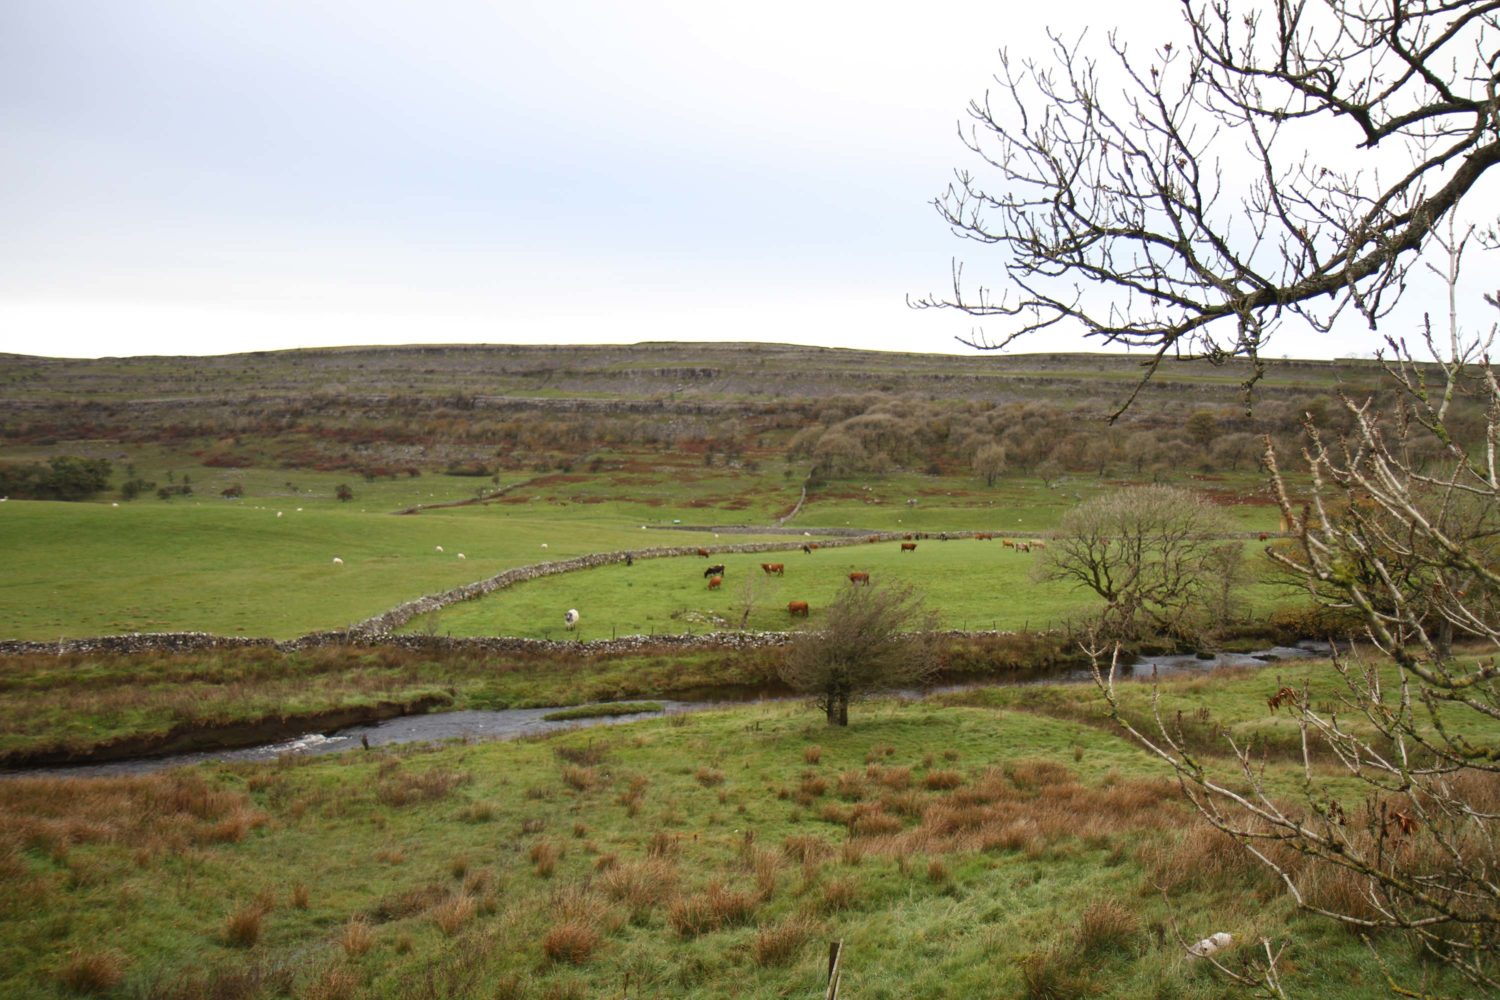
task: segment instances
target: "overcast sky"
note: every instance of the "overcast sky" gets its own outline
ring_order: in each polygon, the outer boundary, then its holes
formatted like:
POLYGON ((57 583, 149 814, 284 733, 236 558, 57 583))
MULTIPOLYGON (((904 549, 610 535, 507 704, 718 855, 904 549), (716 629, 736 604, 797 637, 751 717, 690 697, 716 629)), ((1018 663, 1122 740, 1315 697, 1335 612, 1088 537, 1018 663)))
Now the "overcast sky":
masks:
MULTIPOLYGON (((0 351, 66 356, 215 353, 312 345, 422 342, 615 343, 649 340, 741 340, 968 353, 954 338, 974 326, 961 315, 908 310, 904 297, 944 289, 955 252, 983 275, 985 250, 951 237, 928 203, 968 159, 954 132, 966 102, 987 88, 1001 45, 1019 53, 1044 45, 1043 26, 1101 34, 1123 13, 1143 38, 1176 25, 1175 0, 879 3, 507 0, 211 2, 207 0, 3 0, 0 4, 0 351)), ((1356 330, 1332 339, 1283 334, 1272 353, 1327 357, 1373 346, 1356 330)), ((1059 332, 1024 342, 1017 351, 1073 350, 1088 345, 1059 332)))

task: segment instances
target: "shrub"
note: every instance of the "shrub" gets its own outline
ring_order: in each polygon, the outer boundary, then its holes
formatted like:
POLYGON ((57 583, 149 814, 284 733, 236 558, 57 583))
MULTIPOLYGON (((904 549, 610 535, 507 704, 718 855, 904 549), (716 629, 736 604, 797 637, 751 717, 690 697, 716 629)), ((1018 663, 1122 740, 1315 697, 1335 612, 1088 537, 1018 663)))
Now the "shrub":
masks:
POLYGON ((697 769, 694 774, 695 779, 704 787, 712 787, 723 783, 725 779, 724 772, 711 768, 705 766, 697 769))
POLYGON ((928 773, 923 780, 924 786, 930 790, 950 790, 958 787, 964 783, 964 777, 960 772, 952 770, 939 770, 928 773))
POLYGON ((803 758, 806 763, 810 765, 818 764, 821 760, 823 750, 821 746, 817 745, 812 745, 804 748, 803 753, 803 758))

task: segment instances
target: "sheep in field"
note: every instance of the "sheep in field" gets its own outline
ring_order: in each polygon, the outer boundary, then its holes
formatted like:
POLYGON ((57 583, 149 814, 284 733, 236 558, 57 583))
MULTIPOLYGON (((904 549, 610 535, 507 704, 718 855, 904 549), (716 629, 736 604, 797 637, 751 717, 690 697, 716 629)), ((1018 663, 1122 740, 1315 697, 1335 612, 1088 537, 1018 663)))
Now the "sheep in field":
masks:
POLYGON ((571 630, 575 628, 580 618, 579 612, 575 609, 569 609, 564 616, 564 624, 567 629, 571 630))
POLYGON ((466 555, 461 552, 457 554, 457 560, 466 560, 466 555))
POLYGON ((336 566, 342 566, 345 562, 339 557, 333 557, 332 564, 336 566))
POLYGON ((440 553, 445 552, 442 545, 435 546, 435 550, 440 553))

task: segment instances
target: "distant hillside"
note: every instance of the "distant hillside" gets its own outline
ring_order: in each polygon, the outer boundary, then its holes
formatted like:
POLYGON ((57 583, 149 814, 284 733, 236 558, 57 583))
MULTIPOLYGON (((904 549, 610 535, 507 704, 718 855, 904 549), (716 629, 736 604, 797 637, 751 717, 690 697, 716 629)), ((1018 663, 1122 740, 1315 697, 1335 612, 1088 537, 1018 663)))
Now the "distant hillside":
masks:
MULTIPOLYGON (((317 349, 200 357, 138 357, 89 360, 0 355, 0 382, 8 405, 69 402, 177 404, 198 399, 214 405, 229 399, 300 396, 325 393, 363 397, 390 395, 469 396, 476 405, 506 405, 508 398, 650 400, 671 403, 745 402, 873 392, 998 401, 1033 398, 1101 403, 1124 398, 1142 375, 1144 357, 1106 354, 948 355, 881 352, 771 344, 644 343, 628 346, 423 346, 317 349)), ((1275 360, 1256 390, 1262 398, 1325 391, 1338 381, 1372 382, 1377 371, 1372 361, 1275 360)), ((1248 362, 1166 361, 1146 393, 1194 396, 1221 404, 1250 376, 1248 362)))

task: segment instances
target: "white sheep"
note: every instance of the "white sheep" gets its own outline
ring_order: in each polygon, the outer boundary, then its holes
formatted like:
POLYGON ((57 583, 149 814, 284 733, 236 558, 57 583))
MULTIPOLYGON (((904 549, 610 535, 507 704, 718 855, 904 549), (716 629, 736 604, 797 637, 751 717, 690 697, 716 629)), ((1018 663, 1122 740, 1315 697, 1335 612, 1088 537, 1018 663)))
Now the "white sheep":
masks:
POLYGON ((457 554, 457 560, 466 560, 466 555, 461 552, 457 554))
POLYGON ((1229 947, 1232 943, 1232 936, 1225 932, 1218 932, 1188 947, 1188 954, 1198 958, 1207 957, 1229 947))
POLYGON ((280 519, 283 515, 283 512, 279 511, 276 512, 276 517, 280 519))
POLYGON ((579 612, 575 609, 569 609, 564 616, 564 621, 565 627, 569 630, 573 630, 578 623, 580 617, 579 612))
POLYGON ((333 557, 332 564, 336 566, 340 566, 344 565, 344 561, 339 557, 333 557))
POLYGON ((545 549, 549 548, 548 543, 541 543, 540 547, 541 549, 545 549))
POLYGON ((435 546, 435 550, 440 553, 444 552, 444 547, 440 545, 435 546))

